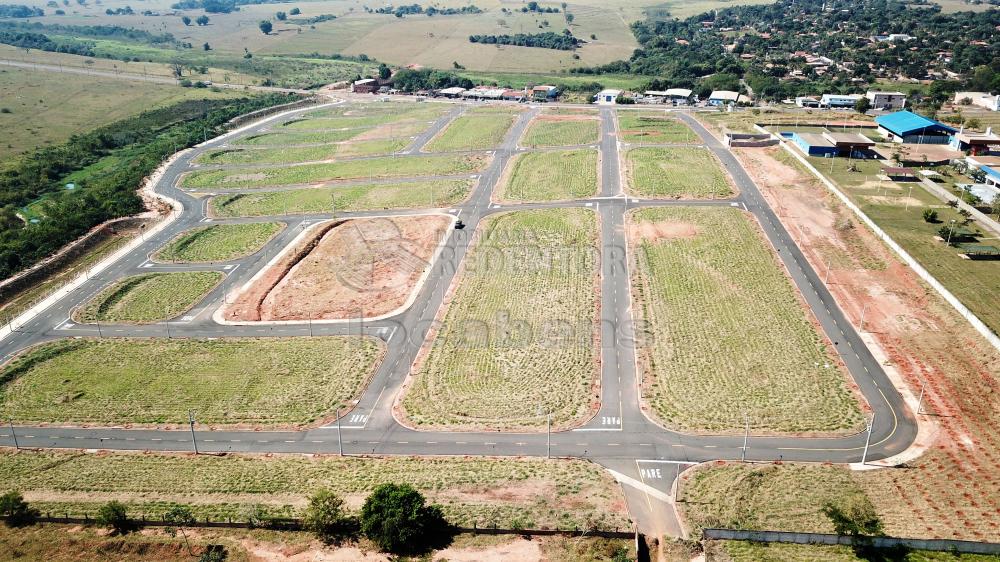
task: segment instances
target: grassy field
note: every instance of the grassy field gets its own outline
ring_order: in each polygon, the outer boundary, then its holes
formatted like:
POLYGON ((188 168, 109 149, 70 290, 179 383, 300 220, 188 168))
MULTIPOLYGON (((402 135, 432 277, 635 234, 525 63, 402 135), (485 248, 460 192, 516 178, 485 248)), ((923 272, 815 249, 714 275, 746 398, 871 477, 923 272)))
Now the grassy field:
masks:
POLYGON ((644 395, 652 413, 665 424, 684 431, 733 431, 744 427, 744 412, 749 414, 753 431, 796 432, 857 430, 862 421, 857 401, 846 385, 845 374, 831 361, 827 345, 811 323, 794 288, 756 226, 736 208, 662 208, 641 210, 632 214, 631 236, 635 251, 634 292, 644 319, 644 342, 640 342, 645 374, 644 395))
POLYGON ((287 339, 151 340, 106 339, 96 340, 62 340, 35 348, 0 371, 0 406, 12 419, 24 422, 121 424, 126 423, 186 423, 189 409, 198 412, 198 421, 207 424, 242 424, 281 425, 310 423, 328 415, 358 395, 363 384, 381 356, 381 347, 374 339, 350 337, 320 337, 287 339))
POLYGON ((97 505, 114 498, 131 505, 134 516, 143 513, 155 517, 176 503, 189 504, 200 517, 245 519, 247 507, 261 505, 274 515, 299 515, 308 497, 318 489, 327 487, 343 497, 351 510, 357 510, 368 492, 385 482, 410 483, 425 494, 430 502, 441 503, 450 522, 465 526, 510 525, 518 518, 527 527, 584 527, 589 517, 610 528, 627 526, 620 487, 599 466, 583 461, 528 459, 498 459, 393 457, 377 458, 322 456, 202 456, 158 454, 87 454, 47 451, 43 452, 0 453, 1 489, 18 489, 36 506, 70 514, 95 513, 97 505))
POLYGON ((347 129, 343 130, 332 130, 308 132, 274 132, 251 135, 234 140, 232 144, 240 146, 270 146, 287 149, 291 146, 311 144, 330 144, 349 140, 365 132, 365 129, 347 129))
POLYGON ((194 262, 199 263, 227 261, 247 256, 256 252, 277 233, 285 227, 282 223, 272 222, 228 224, 194 228, 182 233, 154 255, 155 260, 167 262, 194 262))
MULTIPOLYGON (((846 190, 854 202, 937 279, 994 331, 1000 331, 1000 309, 995 304, 1000 301, 1000 261, 978 260, 967 260, 960 257, 955 249, 933 240, 939 228, 953 220, 962 221, 963 217, 916 183, 883 182, 880 188, 876 175, 881 171, 881 164, 875 161, 855 161, 856 172, 848 170, 846 162, 835 162, 832 170, 826 159, 810 158, 814 166, 846 190), (938 213, 940 223, 929 223, 923 220, 922 213, 926 208, 934 208, 938 213)), ((981 243, 1000 246, 989 234, 981 243)))
POLYGON ((554 119, 548 119, 541 117, 534 120, 524 136, 521 143, 524 146, 536 147, 549 146, 569 146, 593 144, 599 141, 599 128, 600 122, 596 119, 574 119, 570 120, 554 119))
POLYGON ((393 139, 379 139, 300 147, 249 149, 225 149, 203 153, 197 158, 198 162, 208 164, 288 164, 304 162, 328 160, 338 157, 369 156, 389 154, 402 150, 410 143, 410 138, 397 138, 393 139))
POLYGON ((464 174, 478 172, 488 163, 488 156, 480 154, 385 157, 329 163, 308 164, 296 166, 243 170, 205 170, 191 172, 182 179, 182 187, 202 189, 221 188, 246 188, 315 183, 341 180, 464 174))
POLYGON ((224 278, 223 273, 207 271, 190 272, 150 273, 125 278, 102 291, 77 311, 74 316, 77 321, 89 323, 100 322, 149 323, 176 317, 190 309, 224 278))
POLYGON ((418 367, 402 403, 406 418, 418 427, 433 427, 532 430, 545 429, 547 411, 552 412, 553 426, 564 427, 582 419, 596 402, 597 350, 594 325, 597 302, 596 219, 589 209, 556 209, 518 212, 490 217, 467 261, 462 276, 424 363, 418 367))
POLYGON ((390 184, 374 184, 328 188, 308 188, 284 191, 221 195, 211 199, 211 209, 214 216, 224 217, 275 216, 289 214, 302 214, 338 211, 445 207, 466 199, 472 187, 472 180, 436 181, 424 181, 390 184))
MULTIPOLYGON (((856 553, 848 546, 839 546, 741 542, 737 541, 722 541, 707 545, 708 560, 725 560, 729 562, 814 562, 820 560, 824 562, 862 562, 872 560, 856 553)), ((896 562, 997 562, 1000 558, 996 556, 927 551, 911 551, 904 554, 885 552, 887 559, 896 562)))
POLYGON ((429 152, 489 149, 496 148, 502 141, 504 136, 516 119, 516 114, 507 111, 499 112, 477 113, 473 110, 454 120, 434 139, 424 149, 429 152))
POLYGON ((38 147, 64 142, 71 136, 150 109, 161 107, 187 99, 233 97, 242 94, 236 91, 213 92, 209 90, 74 74, 70 81, 65 74, 35 71, 13 67, 0 67, 0 108, 10 112, 0 112, 0 127, 5 133, 0 145, 0 162, 38 147))
POLYGON ((709 150, 700 148, 633 148, 626 153, 629 193, 640 196, 683 198, 722 198, 734 195, 733 189, 730 185, 723 170, 709 150))
POLYGON ((656 144, 681 143, 692 144, 700 142, 699 137, 686 125, 678 119, 658 114, 629 111, 620 111, 618 115, 619 133, 621 139, 629 143, 646 144, 656 144))
POLYGON ((594 150, 582 149, 573 151, 527 153, 517 156, 511 175, 500 196, 502 200, 521 201, 544 201, 576 199, 594 196, 598 190, 597 168, 598 162, 598 153, 594 150))

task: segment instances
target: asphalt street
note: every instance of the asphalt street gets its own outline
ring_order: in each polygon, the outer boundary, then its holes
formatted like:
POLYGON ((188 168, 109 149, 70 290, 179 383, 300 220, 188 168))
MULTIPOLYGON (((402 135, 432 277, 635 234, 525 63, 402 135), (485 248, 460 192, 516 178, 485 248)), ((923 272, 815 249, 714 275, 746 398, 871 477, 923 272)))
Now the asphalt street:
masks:
MULTIPOLYGON (((206 200, 177 187, 179 179, 200 153, 228 145, 232 138, 215 139, 184 154, 167 169, 155 190, 184 204, 165 229, 147 237, 139 247, 30 320, 0 342, 0 360, 39 342, 68 337, 254 337, 364 334, 386 341, 386 356, 352 409, 321 427, 300 431, 238 431, 198 428, 194 435, 201 452, 329 453, 391 455, 553 456, 591 459, 615 472, 623 483, 630 509, 644 531, 675 533, 679 530, 671 508, 671 488, 676 475, 691 464, 719 459, 778 460, 846 463, 860 461, 867 435, 863 433, 837 437, 751 436, 745 452, 743 435, 690 435, 671 431, 652 422, 641 409, 633 332, 625 221, 628 210, 647 206, 696 205, 739 207, 754 215, 875 414, 868 459, 881 459, 904 451, 916 437, 916 422, 901 397, 836 304, 818 273, 814 271, 734 155, 688 113, 677 113, 718 157, 740 191, 733 199, 710 201, 658 200, 627 197, 623 190, 620 152, 626 148, 619 140, 614 109, 601 108, 600 195, 582 200, 531 204, 499 204, 491 196, 512 156, 527 151, 516 143, 539 108, 533 107, 521 114, 478 178, 469 199, 451 208, 433 210, 448 213, 465 222, 465 229, 449 231, 439 258, 434 262, 412 305, 397 315, 378 320, 240 325, 219 324, 213 318, 214 311, 308 226, 333 217, 333 213, 241 219, 213 219, 206 215, 206 200), (519 209, 587 207, 599 214, 601 229, 601 405, 599 413, 578 429, 551 433, 465 432, 419 431, 398 424, 391 409, 468 251, 471 238, 485 216, 519 209), (227 278, 198 305, 181 317, 152 325, 78 324, 70 320, 72 309, 121 277, 145 272, 208 269, 226 272, 227 278), (288 226, 262 249, 247 258, 213 264, 163 264, 148 257, 181 232, 196 226, 275 219, 288 226)), ((24 447, 181 451, 193 450, 192 435, 187 429, 147 429, 16 426, 17 445, 24 447)), ((457 104, 402 151, 409 157, 422 157, 424 145, 466 109, 457 104)), ((269 129, 277 123, 317 109, 313 106, 262 121, 241 134, 252 135, 269 129)), ((415 214, 428 210, 337 212, 336 218, 415 214)), ((0 445, 15 445, 10 430, 0 429, 0 445)))

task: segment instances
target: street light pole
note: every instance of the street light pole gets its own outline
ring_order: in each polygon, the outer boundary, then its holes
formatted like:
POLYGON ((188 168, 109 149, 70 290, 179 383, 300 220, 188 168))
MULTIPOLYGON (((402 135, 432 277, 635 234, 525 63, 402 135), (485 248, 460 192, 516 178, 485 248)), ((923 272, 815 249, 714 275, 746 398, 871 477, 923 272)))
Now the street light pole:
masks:
POLYGON ((824 285, 828 285, 829 284, 829 280, 831 269, 831 263, 828 259, 826 265, 827 265, 825 277, 824 281, 824 285))
POLYGON ((339 452, 340 456, 343 456, 342 436, 341 427, 341 419, 339 411, 341 409, 337 408, 336 413, 337 419, 338 441, 339 452))
POLYGON ((746 462, 746 456, 748 448, 749 434, 750 427, 749 414, 745 412, 745 430, 744 443, 742 449, 741 462, 746 462))
POLYGON ((916 414, 919 415, 921 412, 922 406, 922 402, 924 397, 925 389, 925 383, 921 381, 921 387, 919 395, 918 402, 916 410, 916 414))
POLYGON ((868 426, 868 434, 867 434, 861 462, 861 466, 866 464, 867 455, 870 444, 871 436, 874 423, 875 419, 875 414, 873 411, 871 420, 868 426))
POLYGON ((12 419, 9 419, 9 426, 11 431, 11 435, 13 439, 16 451, 17 450, 19 450, 19 446, 16 435, 14 427, 12 421, 12 419))
POLYGON ((867 302, 863 307, 862 313, 861 314, 859 330, 864 332, 864 325, 865 317, 868 306, 867 302))
POLYGON ((547 413, 547 443, 546 458, 550 458, 551 448, 551 413, 547 413))
POLYGON ((189 421, 191 436, 195 454, 198 456, 199 452, 196 440, 196 436, 194 427, 195 425, 195 420, 194 416, 193 411, 189 410, 189 421))

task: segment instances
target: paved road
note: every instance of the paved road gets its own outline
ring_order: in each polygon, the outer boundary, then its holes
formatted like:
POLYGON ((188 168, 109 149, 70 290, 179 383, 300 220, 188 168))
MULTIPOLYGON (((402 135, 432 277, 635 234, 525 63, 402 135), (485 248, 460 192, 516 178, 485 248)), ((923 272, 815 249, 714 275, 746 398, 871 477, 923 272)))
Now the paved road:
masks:
MULTIPOLYGON (((601 109, 601 187, 599 197, 554 203, 513 205, 491 203, 491 196, 510 157, 523 151, 516 142, 538 109, 532 108, 519 117, 466 201, 445 211, 465 221, 466 229, 449 231, 440 259, 433 265, 413 304, 401 313, 378 321, 283 323, 272 325, 220 325, 211 318, 227 294, 245 283, 308 225, 333 217, 324 213, 279 217, 288 227, 264 248, 248 258, 210 265, 156 264, 147 257, 183 230, 199 225, 265 220, 269 218, 213 220, 206 217, 206 202, 176 187, 178 179, 199 153, 224 145, 229 139, 217 139, 187 153, 167 169, 156 190, 183 203, 184 209, 168 227, 145 240, 141 247, 98 274, 0 342, 0 360, 38 342, 71 336, 138 336, 169 337, 371 335, 387 342, 387 354, 357 403, 336 422, 306 431, 196 431, 200 451, 374 454, 502 455, 553 456, 591 459, 612 470, 623 483, 630 509, 644 532, 679 532, 670 504, 674 476, 694 462, 742 458, 744 440, 742 435, 688 435, 664 429, 650 421, 641 410, 636 369, 624 218, 630 208, 675 205, 738 206, 754 214, 875 413, 869 460, 884 458, 903 451, 915 439, 916 425, 903 400, 843 315, 821 281, 733 155, 690 115, 680 114, 732 176, 741 194, 732 200, 712 201, 648 200, 624 196, 615 113, 611 108, 601 109), (398 424, 391 414, 392 404, 469 247, 470 237, 485 216, 512 209, 587 207, 599 213, 601 228, 601 407, 599 413, 580 428, 548 434, 538 433, 416 431, 398 424), (227 272, 227 279, 186 316, 150 326, 78 325, 68 320, 72 309, 117 279, 143 271, 211 269, 227 272)), ((16 427, 20 447, 90 448, 171 451, 193 449, 190 432, 149 429, 16 427)), ((858 462, 867 436, 863 433, 839 438, 751 437, 746 459, 858 462)), ((464 110, 457 105, 403 151, 416 156, 430 139, 464 110)), ((274 125, 273 118, 250 128, 245 134, 255 134, 274 125)), ((382 215, 386 212, 337 213, 338 218, 382 215)), ((0 429, 0 445, 14 445, 11 433, 0 429)), ((309 107, 278 118, 284 120, 317 108, 309 107)))

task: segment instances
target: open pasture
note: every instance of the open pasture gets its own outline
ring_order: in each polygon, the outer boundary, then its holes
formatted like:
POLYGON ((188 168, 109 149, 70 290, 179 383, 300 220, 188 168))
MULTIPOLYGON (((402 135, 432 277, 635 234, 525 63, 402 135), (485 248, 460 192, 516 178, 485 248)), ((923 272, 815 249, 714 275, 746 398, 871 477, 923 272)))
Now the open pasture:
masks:
POLYGON ((214 225, 206 227, 198 227, 182 233, 153 256, 155 260, 167 262, 192 262, 199 263, 227 261, 247 256, 259 250, 266 242, 283 228, 283 224, 275 222, 263 222, 259 223, 231 224, 214 225))
POLYGON ((318 337, 310 338, 217 339, 213 340, 168 339, 142 340, 120 339, 84 339, 62 340, 35 347, 0 371, 0 407, 13 419, 28 423, 125 424, 185 424, 189 410, 197 411, 199 423, 214 424, 286 425, 307 424, 329 415, 356 396, 381 357, 382 347, 375 339, 358 337, 318 337))
POLYGON ((517 157, 509 178, 500 195, 501 200, 536 202, 543 201, 578 199, 594 196, 598 190, 597 170, 598 166, 598 153, 590 148, 581 150, 533 152, 522 154, 517 157))
POLYGON ((515 121, 517 115, 510 111, 480 111, 472 110, 454 120, 434 139, 424 149, 429 152, 435 152, 490 149, 495 148, 501 143, 507 131, 515 121))
POLYGON ((449 206, 465 199, 472 188, 473 180, 434 180, 400 183, 379 183, 327 188, 307 188, 291 190, 220 195, 211 199, 210 206, 212 214, 219 217, 242 217, 265 216, 387 209, 428 208, 449 206))
POLYGON ((574 115, 561 117, 549 116, 540 116, 534 120, 522 139, 521 145, 532 147, 573 146, 593 144, 599 141, 599 119, 583 116, 574 115))
POLYGON ((788 433, 855 431, 863 423, 859 404, 827 342, 815 328, 796 291, 754 223, 739 210, 730 208, 657 208, 632 212, 628 233, 634 256, 633 293, 645 326, 640 351, 645 401, 653 415, 666 425, 684 431, 741 431, 748 413, 752 431, 788 433))
POLYGON ((596 406, 599 369, 596 340, 597 279, 596 216, 588 209, 549 209, 513 212, 490 217, 480 231, 444 313, 442 325, 430 341, 426 359, 416 367, 400 406, 406 420, 419 428, 545 430, 547 412, 551 412, 554 427, 568 427, 580 422, 596 406))
POLYGON ((77 310, 73 317, 78 321, 88 323, 99 322, 150 323, 175 317, 191 308, 222 280, 223 273, 209 271, 143 274, 129 277, 111 285, 77 310))
POLYGON ((672 198, 721 198, 733 196, 734 192, 723 170, 711 152, 706 149, 681 147, 661 148, 644 147, 630 149, 626 154, 628 189, 631 194, 641 196, 672 198))

